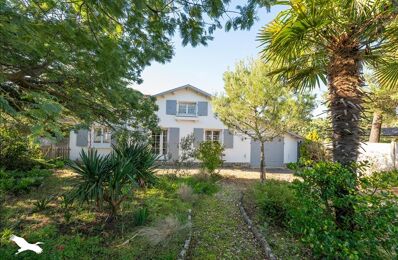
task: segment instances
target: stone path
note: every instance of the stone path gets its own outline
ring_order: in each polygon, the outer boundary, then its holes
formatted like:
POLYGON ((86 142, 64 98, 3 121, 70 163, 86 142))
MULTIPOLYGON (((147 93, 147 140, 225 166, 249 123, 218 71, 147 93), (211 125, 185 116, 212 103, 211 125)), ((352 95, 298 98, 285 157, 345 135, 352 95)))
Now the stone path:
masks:
POLYGON ((220 183, 221 188, 219 192, 212 196, 207 196, 200 200, 193 215, 193 235, 191 247, 187 259, 264 259, 260 246, 256 242, 253 235, 244 222, 240 214, 237 204, 242 186, 227 180, 220 183))

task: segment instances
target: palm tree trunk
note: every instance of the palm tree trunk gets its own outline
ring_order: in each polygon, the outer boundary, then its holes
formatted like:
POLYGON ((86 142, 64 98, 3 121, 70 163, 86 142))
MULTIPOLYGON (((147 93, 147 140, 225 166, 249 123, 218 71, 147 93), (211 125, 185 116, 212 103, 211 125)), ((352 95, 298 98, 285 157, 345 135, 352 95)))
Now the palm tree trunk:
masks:
MULTIPOLYGON (((328 68, 329 93, 330 103, 329 105, 333 130, 333 160, 347 166, 357 161, 359 151, 361 130, 359 125, 359 121, 362 113, 362 107, 363 93, 361 88, 363 84, 363 80, 361 75, 362 69, 359 57, 359 48, 353 44, 349 44, 349 39, 343 39, 334 46, 334 52, 331 56, 331 62, 328 68)), ((348 203, 344 205, 335 206, 336 222, 337 226, 342 229, 349 230, 354 229, 353 216, 355 212, 352 203, 348 203)), ((349 187, 342 186, 337 189, 337 196, 343 199, 350 194, 349 187)), ((353 169, 352 176, 356 180, 356 173, 353 169)))
POLYGON ((359 56, 358 49, 354 47, 347 47, 338 50, 331 58, 331 63, 328 70, 330 107, 333 131, 333 159, 338 162, 344 165, 348 165, 357 160, 360 141, 360 130, 359 122, 362 112, 362 107, 363 93, 361 88, 363 84, 361 73, 361 66, 359 60, 359 56))
POLYGON ((265 142, 263 141, 261 141, 261 147, 260 156, 261 154, 260 159, 261 157, 260 162, 260 176, 261 182, 264 182, 266 176, 265 175, 265 157, 264 150, 265 142))
POLYGON ((373 114, 373 120, 370 134, 369 138, 369 142, 374 143, 378 143, 380 140, 381 129, 382 123, 382 113, 378 111, 375 111, 373 114))

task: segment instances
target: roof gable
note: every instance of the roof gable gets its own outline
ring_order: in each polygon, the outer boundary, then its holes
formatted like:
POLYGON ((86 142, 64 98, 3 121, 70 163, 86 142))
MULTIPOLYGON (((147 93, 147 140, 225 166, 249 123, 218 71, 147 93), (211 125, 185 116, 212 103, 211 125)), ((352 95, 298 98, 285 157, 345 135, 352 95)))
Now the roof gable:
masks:
POLYGON ((168 90, 154 95, 154 97, 165 96, 163 95, 169 94, 182 90, 189 90, 193 92, 201 95, 207 98, 211 99, 212 95, 200 89, 189 84, 187 84, 182 86, 168 90))

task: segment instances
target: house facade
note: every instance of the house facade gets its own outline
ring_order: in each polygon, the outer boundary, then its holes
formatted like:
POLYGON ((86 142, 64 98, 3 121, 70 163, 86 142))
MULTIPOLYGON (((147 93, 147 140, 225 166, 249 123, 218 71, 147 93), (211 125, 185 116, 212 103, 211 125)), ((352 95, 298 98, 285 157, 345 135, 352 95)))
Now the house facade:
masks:
MULTIPOLYGON (((155 95, 158 108, 157 115, 159 119, 160 133, 153 135, 152 142, 153 151, 166 161, 174 161, 178 159, 181 152, 179 148, 181 139, 189 135, 194 135, 194 146, 198 146, 202 141, 206 140, 219 141, 224 147, 224 160, 226 165, 231 164, 236 164, 258 168, 260 164, 260 143, 251 140, 251 138, 242 134, 230 132, 226 126, 215 116, 211 104, 211 95, 191 85, 187 85, 163 92, 155 95)), ((76 132, 72 131, 70 134, 70 159, 74 160, 78 158, 81 149, 95 148, 99 153, 106 154, 111 151, 112 136, 110 129, 104 128, 100 126, 94 126, 89 130, 80 130, 76 132)), ((265 146, 265 158, 267 167, 282 167, 287 163, 292 162, 296 162, 298 158, 298 144, 302 138, 294 134, 290 133, 275 139, 271 142, 267 142, 265 146)))

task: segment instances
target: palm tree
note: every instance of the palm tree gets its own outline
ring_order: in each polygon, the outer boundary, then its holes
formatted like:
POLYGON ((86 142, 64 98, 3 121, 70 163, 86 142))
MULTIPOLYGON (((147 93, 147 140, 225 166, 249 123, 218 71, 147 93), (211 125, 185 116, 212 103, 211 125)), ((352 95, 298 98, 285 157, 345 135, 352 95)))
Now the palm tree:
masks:
MULTIPOLYGON (((333 156, 334 160, 344 165, 349 165, 357 160, 360 141, 360 120, 363 110, 363 103, 365 96, 363 89, 364 82, 363 75, 364 66, 373 69, 379 82, 386 87, 393 87, 398 80, 398 17, 398 5, 396 0, 291 0, 280 2, 288 5, 288 9, 280 13, 273 21, 264 27, 260 33, 259 39, 264 47, 263 54, 264 58, 275 66, 274 75, 284 80, 288 86, 299 89, 312 89, 322 82, 328 85, 328 99, 333 131, 333 156)), ((343 228, 353 229, 353 206, 345 206, 336 209, 336 224, 343 228)), ((350 193, 345 187, 339 187, 338 194, 343 197, 350 193)), ((356 176, 353 170, 353 177, 356 176)))
POLYGON ((276 68, 274 74, 286 81, 287 85, 299 89, 316 87, 321 81, 328 85, 329 97, 329 105, 333 130, 333 156, 334 160, 346 165, 356 161, 360 142, 360 130, 359 122, 363 109, 363 101, 365 96, 363 90, 364 81, 362 73, 365 66, 374 70, 379 81, 385 87, 393 86, 398 80, 398 18, 398 1, 392 0, 292 0, 286 3, 289 8, 281 13, 260 32, 259 39, 264 46, 263 55, 267 61, 271 61, 276 68))

